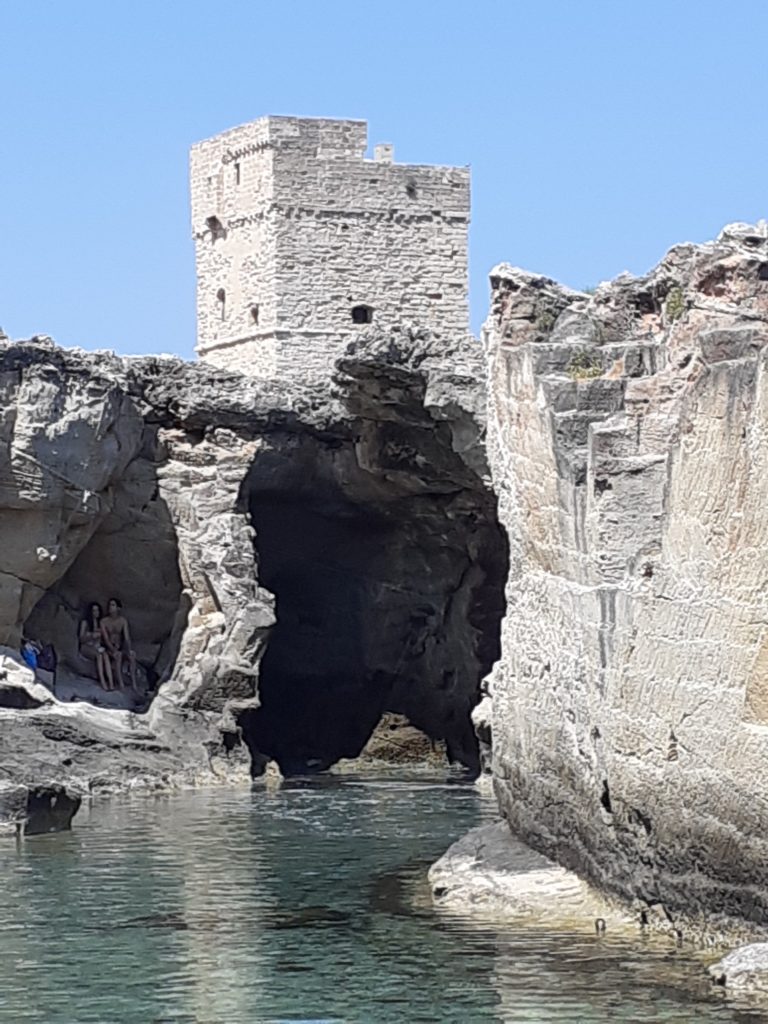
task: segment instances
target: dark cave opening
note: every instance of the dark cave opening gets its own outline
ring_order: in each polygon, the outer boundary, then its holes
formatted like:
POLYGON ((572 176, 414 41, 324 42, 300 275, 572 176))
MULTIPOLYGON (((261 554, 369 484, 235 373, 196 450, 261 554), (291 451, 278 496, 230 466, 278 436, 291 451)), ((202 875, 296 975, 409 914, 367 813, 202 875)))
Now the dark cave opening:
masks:
POLYGON ((255 531, 260 583, 276 596, 276 620, 259 671, 259 709, 246 711, 239 721, 257 773, 268 758, 276 760, 285 775, 322 771, 341 759, 360 754, 383 712, 400 713, 432 739, 445 741, 449 758, 476 771, 479 767, 478 742, 469 716, 480 695, 480 683, 498 656, 508 558, 506 537, 495 519, 495 503, 488 493, 415 494, 351 498, 335 485, 297 484, 272 478, 265 487, 252 480, 245 497, 255 531))
POLYGON ((332 516, 301 501, 252 502, 252 516, 257 529, 261 583, 276 595, 276 622, 260 667, 260 698, 263 706, 254 714, 252 739, 257 749, 271 756, 288 772, 325 768, 340 757, 354 757, 361 750, 382 712, 390 682, 382 673, 368 673, 366 644, 372 641, 367 614, 371 596, 365 570, 388 545, 387 524, 362 515, 352 508, 336 508, 332 516))

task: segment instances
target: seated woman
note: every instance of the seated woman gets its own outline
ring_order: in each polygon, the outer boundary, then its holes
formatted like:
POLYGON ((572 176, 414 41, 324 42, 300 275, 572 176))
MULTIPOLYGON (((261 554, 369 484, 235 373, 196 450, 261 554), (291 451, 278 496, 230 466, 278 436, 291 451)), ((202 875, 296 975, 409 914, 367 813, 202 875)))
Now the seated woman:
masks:
POLYGON ((110 691, 114 689, 112 670, 108 653, 103 641, 101 628, 102 616, 102 610, 100 605, 95 602, 89 605, 86 617, 80 624, 78 636, 80 654, 90 661, 95 662, 97 668, 99 683, 106 690, 110 691))
POLYGON ((137 690, 136 665, 136 657, 132 647, 128 623, 122 612, 122 603, 116 598, 111 598, 108 603, 108 614, 103 620, 101 626, 101 636, 113 665, 118 687, 122 687, 124 683, 123 676, 123 661, 127 658, 132 688, 137 690))

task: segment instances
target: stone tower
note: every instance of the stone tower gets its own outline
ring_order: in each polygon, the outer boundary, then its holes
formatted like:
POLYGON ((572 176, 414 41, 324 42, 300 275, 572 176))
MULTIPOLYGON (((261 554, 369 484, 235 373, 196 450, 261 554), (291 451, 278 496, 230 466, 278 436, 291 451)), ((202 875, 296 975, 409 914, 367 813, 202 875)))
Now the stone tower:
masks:
POLYGON ((469 168, 395 164, 391 145, 377 145, 373 159, 366 159, 367 122, 269 116, 238 127, 194 145, 191 154, 192 223, 196 249, 198 355, 214 364, 259 376, 279 376, 291 370, 303 372, 326 369, 345 344, 370 322, 383 327, 411 323, 447 335, 468 334, 467 243, 470 198, 469 168))

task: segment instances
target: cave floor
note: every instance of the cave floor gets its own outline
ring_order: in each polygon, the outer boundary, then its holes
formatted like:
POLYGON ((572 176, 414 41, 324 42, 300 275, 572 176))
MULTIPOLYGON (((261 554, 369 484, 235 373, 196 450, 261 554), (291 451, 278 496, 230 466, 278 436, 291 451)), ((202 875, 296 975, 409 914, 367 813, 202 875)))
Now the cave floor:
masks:
POLYGON ((133 711, 143 709, 146 703, 145 695, 128 687, 119 690, 105 691, 96 680, 78 675, 65 667, 58 667, 53 694, 62 703, 81 701, 109 709, 133 711))

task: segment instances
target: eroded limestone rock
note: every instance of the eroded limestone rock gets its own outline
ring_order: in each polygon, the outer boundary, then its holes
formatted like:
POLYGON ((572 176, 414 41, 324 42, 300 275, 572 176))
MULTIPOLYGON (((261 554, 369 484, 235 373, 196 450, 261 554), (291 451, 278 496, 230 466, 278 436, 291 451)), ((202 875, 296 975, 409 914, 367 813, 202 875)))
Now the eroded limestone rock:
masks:
POLYGON ((236 733, 231 709, 256 701, 256 664, 273 618, 271 596, 258 587, 250 525, 238 509, 239 489, 251 451, 247 441, 221 429, 213 418, 208 432, 186 432, 170 410, 167 389, 155 405, 148 399, 159 376, 167 388, 196 392, 204 408, 211 380, 177 360, 122 360, 111 355, 59 350, 48 341, 5 345, 0 348, 0 397, 4 414, 0 452, 0 637, 16 648, 21 632, 56 647, 65 692, 72 692, 72 674, 90 671, 77 652, 77 627, 89 601, 122 598, 142 671, 135 707, 144 711, 154 695, 148 715, 103 711, 88 705, 38 699, 29 686, 23 707, 9 708, 14 691, 8 688, 0 715, 0 777, 30 785, 56 779, 80 792, 140 785, 154 787, 241 775, 248 757, 228 748, 225 733, 236 733))
POLYGON ((0 781, 0 837, 20 835, 26 818, 26 812, 28 789, 24 786, 0 781))
POLYGON ((758 993, 768 996, 768 943, 755 943, 735 949, 709 968, 709 973, 715 983, 720 984, 735 992, 758 993))
POLYGON ((502 521, 510 535, 511 561, 500 663, 493 674, 492 721, 495 786, 501 807, 515 834, 608 892, 659 906, 684 934, 768 928, 768 545, 768 229, 732 224, 712 244, 677 246, 643 279, 626 275, 586 296, 507 266, 495 269, 488 341, 490 366, 489 451, 502 521))
POLYGON ((497 627, 503 608, 506 542, 498 526, 483 453, 484 410, 480 353, 468 343, 446 345, 425 335, 404 331, 386 338, 373 334, 350 348, 331 396, 294 381, 266 381, 169 358, 120 359, 110 354, 60 350, 47 340, 0 345, 0 641, 17 650, 22 633, 55 646, 65 684, 52 694, 0 681, 0 778, 23 786, 54 779, 80 792, 175 785, 242 777, 248 762, 242 738, 259 764, 276 758, 286 771, 311 770, 359 753, 384 709, 404 714, 434 740, 445 740, 451 757, 474 765, 478 752, 469 717, 481 680, 498 653, 497 627), (77 688, 77 674, 90 671, 78 654, 76 632, 88 602, 122 599, 141 669, 139 695, 93 703, 58 699, 82 693, 95 700, 94 686, 77 688))
POLYGON ((42 707, 52 702, 53 698, 50 691, 35 680, 34 673, 24 664, 19 656, 9 649, 0 647, 0 709, 28 710, 42 707))
POLYGON ((73 792, 64 786, 55 784, 33 786, 27 792, 27 812, 24 827, 24 834, 28 836, 43 835, 48 833, 68 830, 71 826, 72 820, 82 802, 81 795, 73 792))
POLYGON ((339 411, 326 416, 322 431, 276 432, 265 439, 261 456, 255 460, 243 490, 256 528, 261 577, 265 586, 276 594, 278 620, 261 666, 260 707, 241 718, 251 746, 277 759, 286 772, 322 770, 340 758, 357 757, 384 711, 401 714, 433 740, 445 740, 449 757, 474 768, 478 765, 477 742, 469 719, 483 678, 498 654, 498 623, 503 610, 506 541, 496 522, 495 500, 488 486, 483 450, 482 354, 477 346, 401 331, 390 336, 370 335, 351 347, 338 366, 333 395, 339 411))
POLYGON ((607 929, 637 927, 639 920, 612 905, 575 874, 536 852, 512 836, 505 821, 474 828, 453 845, 429 870, 429 880, 436 905, 441 908, 485 918, 602 932, 607 929))
POLYGON ((79 359, 65 355, 48 341, 24 346, 0 345, 0 552, 0 643, 17 646, 25 620, 44 593, 65 573, 107 513, 111 489, 140 450, 143 420, 131 397, 118 384, 114 372, 117 360, 106 358, 79 359))

